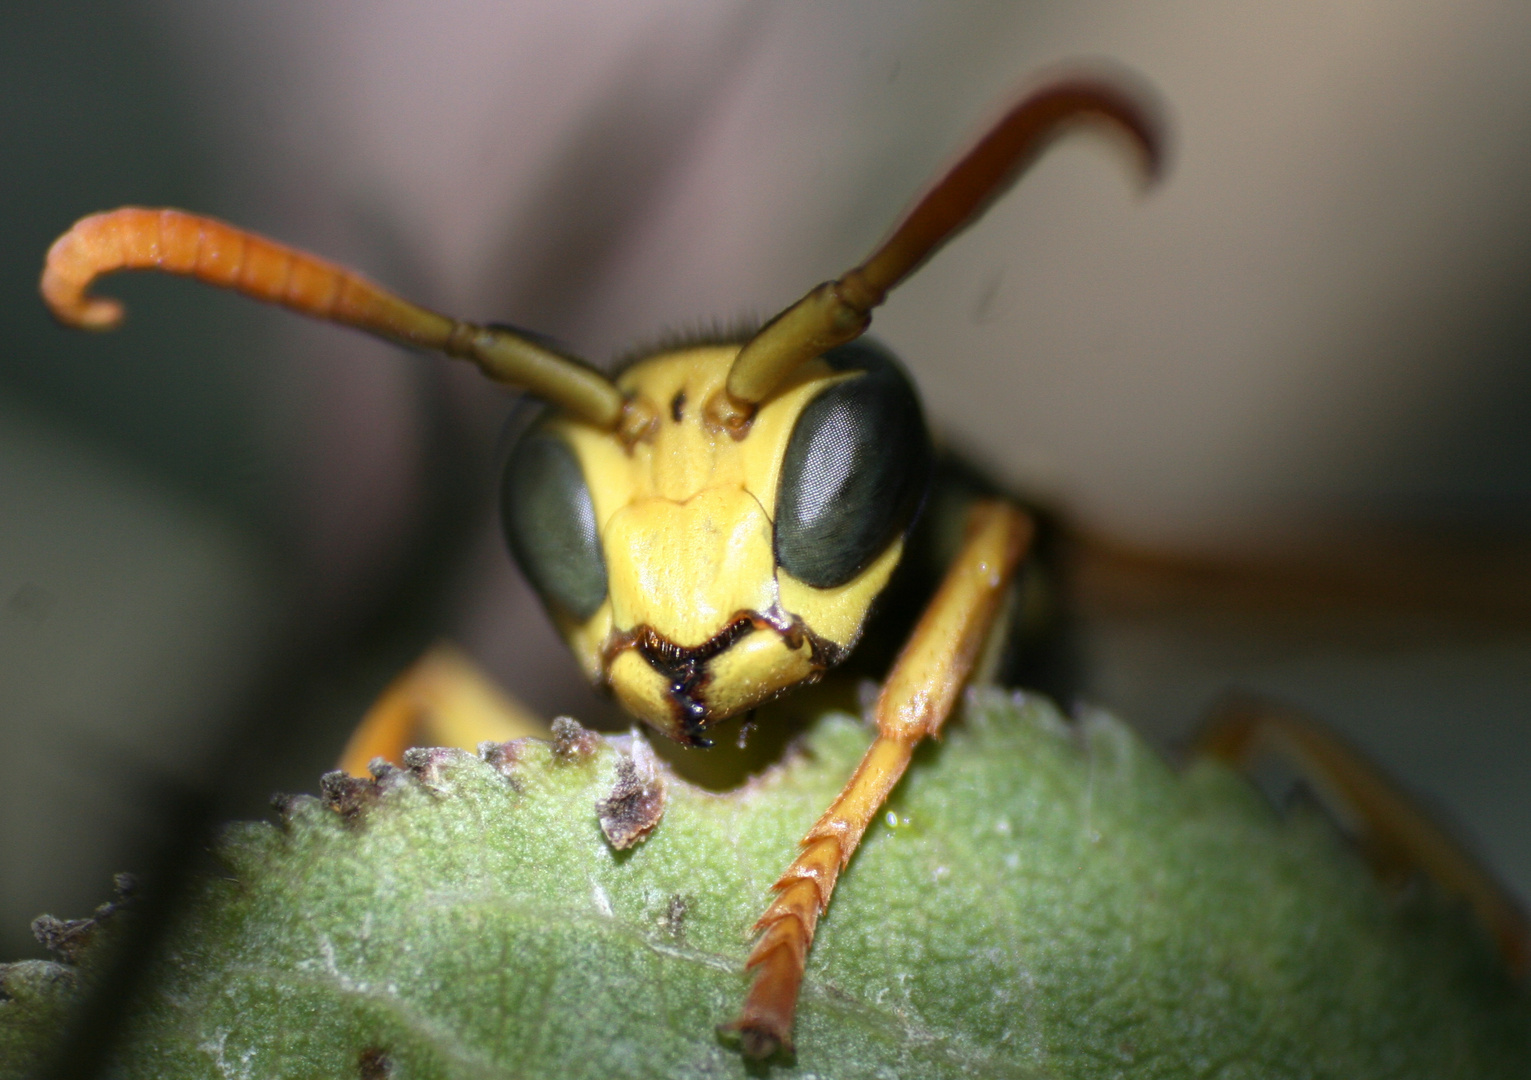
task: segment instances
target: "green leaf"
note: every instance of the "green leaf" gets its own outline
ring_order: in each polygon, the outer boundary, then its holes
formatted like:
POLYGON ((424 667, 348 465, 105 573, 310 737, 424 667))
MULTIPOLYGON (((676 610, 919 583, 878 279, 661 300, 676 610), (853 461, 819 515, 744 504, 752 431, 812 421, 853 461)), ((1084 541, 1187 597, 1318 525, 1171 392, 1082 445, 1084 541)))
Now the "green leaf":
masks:
MULTIPOLYGON (((623 748, 601 739, 587 755, 526 741, 485 761, 456 751, 416 752, 412 767, 369 785, 329 785, 329 801, 295 799, 279 823, 234 826, 220 848, 228 874, 208 880, 153 976, 154 991, 134 1018, 117 1067, 121 1077, 719 1077, 751 1075, 836 1077, 1525 1077, 1531 1067, 1531 997, 1505 975, 1469 917, 1420 888, 1396 898, 1382 891, 1323 820, 1304 812, 1282 822, 1242 780, 1213 765, 1174 775, 1121 723, 1098 714, 1069 725, 1042 699, 978 693, 944 744, 926 747, 844 876, 811 952, 791 1061, 752 1066, 715 1030, 741 1003, 749 929, 803 833, 841 787, 871 734, 843 714, 822 719, 801 754, 739 792, 719 797, 671 779, 663 820, 637 847, 615 852, 603 835, 595 804, 611 796, 623 748)), ((70 967, 22 963, 1 970, 0 1070, 22 1071, 75 992, 70 967)))

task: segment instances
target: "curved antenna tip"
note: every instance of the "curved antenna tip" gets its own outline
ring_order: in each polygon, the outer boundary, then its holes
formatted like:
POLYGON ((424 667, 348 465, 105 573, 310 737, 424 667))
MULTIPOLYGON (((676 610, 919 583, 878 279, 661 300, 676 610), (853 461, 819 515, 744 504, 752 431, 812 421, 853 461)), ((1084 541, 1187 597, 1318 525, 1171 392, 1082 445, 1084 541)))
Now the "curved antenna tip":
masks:
POLYGON ((96 214, 81 219, 50 246, 39 283, 39 290, 52 316, 64 326, 98 332, 116 329, 123 320, 126 307, 118 300, 90 295, 89 288, 112 258, 104 260, 82 237, 90 234, 105 215, 96 214))
MULTIPOLYGON (((1167 104, 1152 82, 1133 69, 1109 60, 1074 60, 1058 65, 1029 79, 1030 91, 1017 96, 1023 104, 1043 97, 1071 97, 1082 105, 1076 119, 1088 121, 1091 112, 1105 130, 1119 134, 1132 148, 1139 167, 1139 177, 1145 191, 1163 180, 1170 169, 1172 125, 1167 104)), ((1064 134, 1067 124, 1056 133, 1064 134)))
POLYGON ((95 332, 105 332, 115 330, 123 323, 126 307, 118 300, 101 297, 83 297, 77 304, 67 308, 50 304, 50 310, 56 319, 68 327, 95 332))

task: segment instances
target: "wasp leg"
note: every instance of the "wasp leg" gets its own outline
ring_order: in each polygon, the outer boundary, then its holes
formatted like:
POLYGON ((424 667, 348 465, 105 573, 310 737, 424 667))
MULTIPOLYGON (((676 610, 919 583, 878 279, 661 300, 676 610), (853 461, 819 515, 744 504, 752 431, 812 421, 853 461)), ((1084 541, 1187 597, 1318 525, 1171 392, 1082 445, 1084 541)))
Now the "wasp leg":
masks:
POLYGON ((725 1028, 739 1034, 745 1055, 761 1059, 791 1045, 791 1028, 806 956, 819 917, 828 904, 837 878, 855 850, 865 830, 905 771, 917 743, 938 734, 979 657, 1034 530, 1031 518, 1007 503, 987 500, 971 510, 963 546, 887 678, 875 708, 878 735, 840 795, 802 840, 798 857, 774 885, 775 898, 754 928, 760 934, 745 966, 756 973, 739 1019, 725 1028))
POLYGON ((399 765, 404 750, 412 746, 453 746, 472 750, 484 741, 503 742, 527 736, 550 738, 549 726, 503 692, 459 649, 444 643, 432 647, 390 684, 368 710, 348 741, 337 767, 352 775, 366 776, 370 761, 380 757, 399 765))
POLYGON ((1241 697, 1224 702, 1215 712, 1198 738, 1195 750, 1247 771, 1266 754, 1281 757, 1299 771, 1326 805, 1341 818, 1381 877, 1401 881, 1418 872, 1426 873, 1442 889, 1465 900, 1493 937, 1508 967, 1520 977, 1531 967, 1531 927, 1518 904, 1485 868, 1424 813, 1382 772, 1325 726, 1295 711, 1268 701, 1241 697))

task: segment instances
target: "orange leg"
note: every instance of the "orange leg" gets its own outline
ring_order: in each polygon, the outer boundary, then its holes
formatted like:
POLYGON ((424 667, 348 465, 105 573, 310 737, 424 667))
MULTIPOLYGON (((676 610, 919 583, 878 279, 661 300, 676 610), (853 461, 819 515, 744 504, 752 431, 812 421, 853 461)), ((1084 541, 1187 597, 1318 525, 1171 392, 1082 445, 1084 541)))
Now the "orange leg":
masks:
POLYGON ((1291 763, 1312 783, 1319 797, 1342 818, 1381 875, 1398 880, 1422 871, 1447 892, 1464 898, 1495 940, 1509 968, 1521 976, 1531 967, 1531 931, 1524 912, 1485 868, 1414 805, 1386 776, 1327 728, 1293 710, 1259 699, 1236 699, 1219 708, 1199 737, 1196 750, 1245 770, 1266 754, 1275 754, 1291 763))
POLYGON ((851 857, 865 831, 904 772, 916 745, 925 737, 938 735, 970 674, 999 613, 1006 592, 1034 531, 1032 521, 1015 506, 989 501, 973 508, 962 548, 887 679, 875 708, 879 733, 841 794, 801 841, 801 853, 773 887, 777 896, 754 927, 760 933, 746 966, 756 974, 740 1017, 725 1029, 739 1033, 745 1054, 762 1059, 782 1048, 790 1049, 793 1018, 806 958, 818 919, 829 903, 837 877, 851 857))
POLYGON ((484 741, 503 742, 527 736, 550 739, 549 727, 496 687, 465 654, 450 645, 440 644, 429 650, 379 696, 350 737, 337 767, 354 776, 367 776, 369 763, 380 756, 398 766, 405 749, 414 746, 452 746, 473 750, 484 741))

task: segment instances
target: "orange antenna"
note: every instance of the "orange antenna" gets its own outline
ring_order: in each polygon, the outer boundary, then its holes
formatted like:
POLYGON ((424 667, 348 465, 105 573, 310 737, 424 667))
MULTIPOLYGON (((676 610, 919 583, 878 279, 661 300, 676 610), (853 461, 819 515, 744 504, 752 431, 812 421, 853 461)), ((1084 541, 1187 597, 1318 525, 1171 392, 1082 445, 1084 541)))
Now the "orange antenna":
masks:
POLYGON ((521 388, 601 428, 628 427, 624 398, 608 378, 590 368, 511 331, 459 321, 405 301, 356 273, 324 260, 213 219, 176 210, 127 207, 82 218, 50 247, 39 287, 54 316, 67 325, 96 331, 116 328, 124 314, 120 301, 90 295, 88 290, 97 277, 120 270, 151 269, 189 277, 322 320, 345 324, 402 344, 435 350, 474 362, 490 379, 521 388))
POLYGON ((745 346, 730 369, 726 393, 711 402, 714 419, 736 431, 785 376, 801 364, 861 335, 870 323, 870 311, 884 301, 888 292, 981 215, 1060 134, 1084 122, 1103 122, 1126 133, 1138 151, 1146 179, 1155 179, 1162 164, 1162 139, 1151 109, 1123 89, 1095 79, 1075 77, 1052 83, 1022 100, 919 200, 891 236, 869 258, 834 281, 824 283, 770 321, 745 346))

